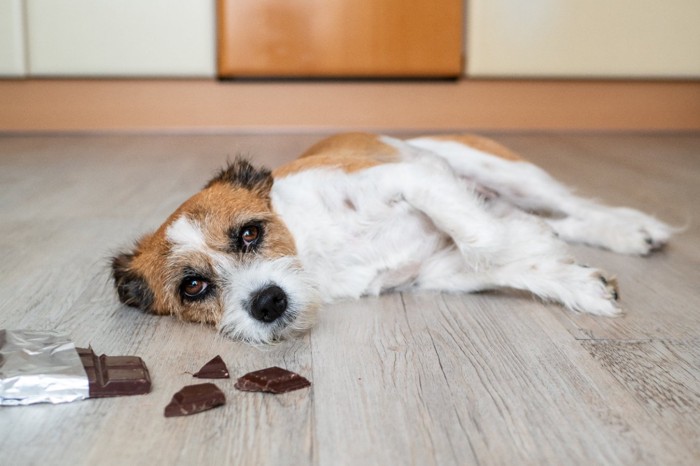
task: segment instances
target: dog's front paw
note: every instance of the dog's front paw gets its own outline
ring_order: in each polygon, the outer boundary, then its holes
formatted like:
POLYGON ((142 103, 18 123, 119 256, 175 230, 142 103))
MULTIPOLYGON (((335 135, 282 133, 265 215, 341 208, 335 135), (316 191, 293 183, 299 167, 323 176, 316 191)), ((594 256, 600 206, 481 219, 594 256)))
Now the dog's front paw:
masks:
POLYGON ((609 226, 607 230, 608 236, 605 240, 609 243, 608 248, 616 252, 641 255, 645 255, 664 246, 668 241, 672 233, 672 228, 656 219, 633 209, 621 208, 610 209, 607 219, 609 226))
POLYGON ((627 208, 611 208, 599 206, 565 218, 549 220, 549 224, 561 238, 567 241, 583 243, 604 248, 617 253, 636 255, 646 255, 666 244, 674 231, 673 228, 641 212, 627 208))

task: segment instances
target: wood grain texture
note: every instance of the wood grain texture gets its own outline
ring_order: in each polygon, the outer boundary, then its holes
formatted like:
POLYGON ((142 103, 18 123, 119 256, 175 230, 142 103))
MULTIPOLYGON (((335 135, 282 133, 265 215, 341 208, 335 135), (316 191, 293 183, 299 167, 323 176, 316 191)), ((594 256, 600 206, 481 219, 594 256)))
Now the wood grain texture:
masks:
POLYGON ((425 76, 456 77, 462 73, 463 0, 443 0, 437 8, 431 0, 381 0, 340 0, 330 1, 308 0, 218 0, 218 74, 223 77, 270 77, 291 76, 338 77, 425 76))
POLYGON ((395 294, 325 306, 316 327, 304 337, 261 350, 222 338, 212 328, 145 314, 119 305, 108 276, 108 256, 157 225, 182 201, 201 187, 227 159, 241 152, 274 169, 321 138, 313 134, 279 135, 0 137, 0 328, 58 329, 69 333, 78 345, 91 345, 98 353, 139 355, 147 362, 153 381, 153 393, 141 396, 0 409, 0 448, 3 464, 101 465, 200 464, 437 464, 530 464, 695 465, 700 458, 700 320, 699 313, 700 227, 697 223, 700 135, 648 135, 490 134, 576 188, 580 194, 656 212, 663 220, 687 226, 665 250, 649 258, 627 257, 575 246, 577 257, 618 274, 626 316, 617 320, 577 315, 521 293, 443 294, 395 294), (198 380, 189 375, 218 353, 226 362, 233 378, 215 382, 227 396, 226 406, 188 417, 165 419, 163 409, 177 389, 198 380), (238 392, 232 387, 238 375, 272 365, 284 366, 311 379, 311 388, 279 396, 238 392))
POLYGON ((687 436, 688 432, 700 432, 700 378, 697 373, 700 366, 700 339, 696 338, 686 341, 655 340, 651 341, 629 341, 589 340, 582 344, 599 363, 613 375, 619 384, 635 397, 640 405, 652 416, 659 431, 683 444, 682 449, 688 452, 691 457, 700 458, 700 435, 687 436))

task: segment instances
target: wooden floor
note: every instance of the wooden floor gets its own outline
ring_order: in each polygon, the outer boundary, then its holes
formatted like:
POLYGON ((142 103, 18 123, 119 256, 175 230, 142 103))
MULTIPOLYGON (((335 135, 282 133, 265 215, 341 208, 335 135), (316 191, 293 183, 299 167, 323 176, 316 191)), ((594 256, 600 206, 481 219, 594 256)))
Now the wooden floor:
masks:
POLYGON ((69 333, 78 345, 91 345, 98 353, 141 355, 148 364, 154 384, 152 393, 141 396, 0 409, 0 463, 7 465, 93 465, 318 464, 322 465, 607 464, 700 464, 700 135, 501 135, 500 139, 578 189, 580 194, 643 209, 685 229, 665 250, 648 258, 628 257, 576 246, 577 257, 618 274, 626 317, 615 319, 580 316, 522 294, 485 293, 476 295, 396 294, 324 307, 317 326, 303 338, 262 350, 224 339, 211 328, 143 314, 119 305, 108 277, 108 259, 114 251, 160 223, 182 200, 194 193, 225 160, 242 152, 271 167, 286 161, 319 137, 312 134, 275 136, 275 135, 0 137, 0 328, 58 329, 69 333), (312 380, 312 388, 277 396, 237 392, 231 380, 216 383, 227 395, 226 406, 195 416, 165 419, 162 411, 175 391, 194 380, 188 374, 219 353, 234 376, 275 364, 298 372, 312 380))

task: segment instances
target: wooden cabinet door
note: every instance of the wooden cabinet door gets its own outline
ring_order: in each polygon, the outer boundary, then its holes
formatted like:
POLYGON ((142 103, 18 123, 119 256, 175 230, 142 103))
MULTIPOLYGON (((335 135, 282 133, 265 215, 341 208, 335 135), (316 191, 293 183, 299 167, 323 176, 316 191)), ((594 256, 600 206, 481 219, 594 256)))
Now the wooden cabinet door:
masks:
POLYGON ((443 77, 458 76, 462 72, 463 16, 463 0, 218 0, 218 70, 221 77, 443 77))

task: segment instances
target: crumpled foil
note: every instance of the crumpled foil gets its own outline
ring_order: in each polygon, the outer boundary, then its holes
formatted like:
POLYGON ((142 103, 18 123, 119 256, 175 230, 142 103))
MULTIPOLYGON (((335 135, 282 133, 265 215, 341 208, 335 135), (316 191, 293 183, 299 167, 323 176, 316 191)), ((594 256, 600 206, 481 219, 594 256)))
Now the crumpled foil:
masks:
POLYGON ((0 329, 0 405, 8 406, 27 405, 37 403, 63 403, 89 398, 89 385, 88 378, 74 344, 67 335, 52 331, 8 330, 0 329))

